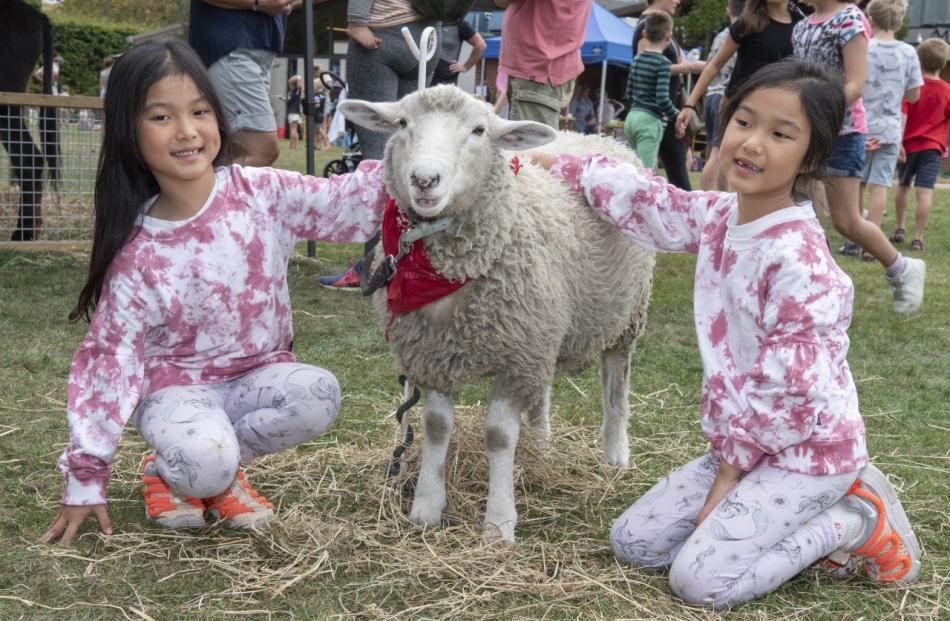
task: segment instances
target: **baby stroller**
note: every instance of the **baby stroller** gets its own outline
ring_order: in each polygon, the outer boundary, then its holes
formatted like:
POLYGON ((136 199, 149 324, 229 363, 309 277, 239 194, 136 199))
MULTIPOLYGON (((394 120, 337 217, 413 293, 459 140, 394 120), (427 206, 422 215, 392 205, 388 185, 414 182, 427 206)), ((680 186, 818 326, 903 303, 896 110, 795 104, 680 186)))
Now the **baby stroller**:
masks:
POLYGON ((332 104, 334 112, 328 134, 328 138, 332 144, 340 137, 344 138, 344 152, 341 158, 332 160, 325 165, 322 176, 328 177, 334 174, 342 174, 354 171, 363 158, 353 125, 335 112, 336 106, 346 99, 347 85, 336 73, 325 71, 320 74, 320 80, 330 94, 329 100, 332 104))

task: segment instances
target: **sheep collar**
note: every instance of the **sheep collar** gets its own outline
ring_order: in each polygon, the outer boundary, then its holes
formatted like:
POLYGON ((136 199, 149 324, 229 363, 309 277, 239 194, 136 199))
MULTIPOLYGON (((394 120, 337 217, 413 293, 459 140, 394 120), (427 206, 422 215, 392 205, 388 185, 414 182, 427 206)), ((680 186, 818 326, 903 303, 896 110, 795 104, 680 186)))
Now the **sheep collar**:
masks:
POLYGON ((467 283, 468 279, 450 280, 435 270, 430 261, 423 242, 425 236, 444 230, 452 224, 453 219, 446 218, 430 224, 412 225, 405 214, 398 209, 395 199, 390 197, 385 205, 382 229, 383 249, 388 261, 392 257, 396 265, 387 289, 387 307, 394 316, 416 310, 455 292, 467 283))

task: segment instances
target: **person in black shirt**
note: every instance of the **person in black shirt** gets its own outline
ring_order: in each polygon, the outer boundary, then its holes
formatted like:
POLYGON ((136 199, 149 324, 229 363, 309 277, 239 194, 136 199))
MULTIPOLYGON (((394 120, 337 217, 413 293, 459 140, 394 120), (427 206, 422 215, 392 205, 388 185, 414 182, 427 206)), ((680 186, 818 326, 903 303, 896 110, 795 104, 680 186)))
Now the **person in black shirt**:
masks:
POLYGON ((459 75, 468 71, 479 62, 486 48, 486 43, 483 37, 464 19, 454 23, 443 24, 441 31, 439 58, 431 84, 457 84, 459 75), (465 63, 460 63, 458 59, 463 41, 469 43, 473 48, 465 63))

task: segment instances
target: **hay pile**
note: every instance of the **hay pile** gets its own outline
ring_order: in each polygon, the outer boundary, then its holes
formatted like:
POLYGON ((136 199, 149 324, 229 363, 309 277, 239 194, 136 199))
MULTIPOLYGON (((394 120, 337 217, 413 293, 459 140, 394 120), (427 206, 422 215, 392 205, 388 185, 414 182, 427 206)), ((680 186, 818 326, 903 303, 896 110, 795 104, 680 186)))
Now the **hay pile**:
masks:
MULTIPOLYGON (((612 520, 673 464, 683 463, 697 453, 696 435, 681 431, 632 439, 632 469, 623 472, 603 465, 595 428, 571 426, 552 416, 553 444, 547 452, 539 455, 523 432, 516 459, 515 480, 519 519, 517 544, 481 543, 481 523, 487 491, 487 463, 483 447, 484 407, 457 407, 456 428, 447 458, 448 507, 442 530, 420 530, 406 519, 411 502, 402 491, 418 474, 420 441, 408 450, 402 474, 388 482, 384 477, 395 441, 396 427, 387 423, 368 431, 376 441, 359 436, 322 441, 299 451, 265 457, 246 470, 252 483, 277 505, 279 520, 262 532, 243 534, 213 525, 196 534, 172 532, 138 522, 121 521, 113 536, 84 535, 95 540, 86 574, 113 563, 153 561, 160 572, 153 587, 190 576, 187 590, 174 602, 143 594, 122 606, 84 603, 69 606, 109 606, 130 619, 176 616, 264 616, 314 617, 298 610, 318 585, 333 604, 318 617, 373 619, 457 619, 614 618, 619 607, 627 618, 680 620, 721 618, 711 611, 684 606, 672 597, 664 577, 616 565, 606 537, 612 520)), ((778 592, 767 607, 756 603, 744 607, 740 616, 747 619, 797 619, 820 613, 830 597, 843 600, 875 594, 861 578, 838 583, 834 592, 818 588, 827 579, 812 571, 805 574, 813 592, 802 595, 800 587, 778 592)), ((132 433, 125 434, 111 487, 130 491, 126 503, 142 507, 138 465, 146 446, 132 433)), ((34 546, 37 554, 76 558, 76 551, 34 546)), ((656 395, 634 401, 633 410, 658 405, 656 395)), ((915 618, 934 618, 914 604, 915 618)), ((419 409, 410 412, 418 429, 419 409)))

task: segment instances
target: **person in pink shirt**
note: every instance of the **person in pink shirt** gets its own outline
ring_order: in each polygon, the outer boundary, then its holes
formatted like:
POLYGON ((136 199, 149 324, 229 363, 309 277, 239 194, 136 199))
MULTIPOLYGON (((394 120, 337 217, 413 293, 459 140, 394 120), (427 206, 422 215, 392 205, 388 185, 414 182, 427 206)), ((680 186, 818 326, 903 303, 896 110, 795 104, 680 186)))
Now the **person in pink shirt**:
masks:
POLYGON ((58 465, 66 478, 61 509, 42 539, 68 545, 87 516, 94 515, 106 535, 113 531, 106 507, 106 488, 118 441, 130 417, 154 452, 143 464, 147 518, 171 529, 204 526, 206 512, 235 528, 257 528, 273 518, 272 505, 250 487, 239 466, 259 456, 287 449, 319 435, 333 423, 340 406, 339 384, 329 371, 297 362, 291 350, 293 337, 286 265, 297 240, 364 241, 378 228, 385 200, 381 162, 365 161, 353 174, 323 179, 273 169, 221 165, 228 158, 228 127, 200 58, 183 42, 168 40, 135 46, 114 64, 104 104, 105 130, 95 193, 96 219, 89 274, 70 319, 89 319, 89 329, 73 358, 69 374, 67 415, 71 437, 58 465))
POLYGON ((509 106, 509 120, 536 120, 558 130, 560 110, 567 105, 573 93, 575 79, 584 69, 580 52, 593 0, 495 0, 495 6, 505 9, 499 64, 499 70, 508 75, 507 97, 509 106))
POLYGON ((656 570, 668 568, 672 591, 687 602, 719 609, 745 602, 775 589, 821 558, 836 571, 860 563, 873 580, 910 583, 920 570, 920 547, 888 478, 869 463, 856 389, 847 361, 853 294, 852 282, 833 260, 810 202, 797 200, 793 190, 798 179, 823 170, 845 115, 844 89, 838 80, 817 64, 792 59, 770 64, 748 79, 724 106, 720 165, 736 193, 686 192, 634 166, 601 156, 538 156, 557 175, 585 195, 592 206, 642 246, 656 251, 696 253, 694 316, 703 371, 700 423, 710 451, 673 472, 641 497, 613 524, 609 540, 620 561, 656 570))

